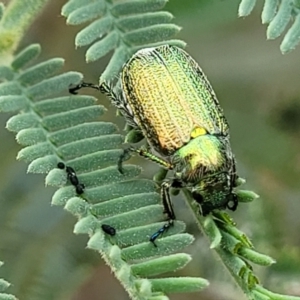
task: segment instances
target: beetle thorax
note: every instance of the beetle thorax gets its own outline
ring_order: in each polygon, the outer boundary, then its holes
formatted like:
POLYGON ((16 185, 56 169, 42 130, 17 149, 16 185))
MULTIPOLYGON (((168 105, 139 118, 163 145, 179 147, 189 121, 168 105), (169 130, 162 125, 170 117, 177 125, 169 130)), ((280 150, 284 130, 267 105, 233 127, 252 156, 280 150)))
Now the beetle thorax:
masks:
POLYGON ((229 144, 224 137, 220 138, 213 135, 203 135, 191 140, 187 145, 186 145, 179 149, 174 155, 173 160, 177 174, 179 174, 181 180, 186 183, 187 186, 199 183, 202 179, 215 173, 221 172, 226 169, 227 161, 227 153, 226 149, 229 144))

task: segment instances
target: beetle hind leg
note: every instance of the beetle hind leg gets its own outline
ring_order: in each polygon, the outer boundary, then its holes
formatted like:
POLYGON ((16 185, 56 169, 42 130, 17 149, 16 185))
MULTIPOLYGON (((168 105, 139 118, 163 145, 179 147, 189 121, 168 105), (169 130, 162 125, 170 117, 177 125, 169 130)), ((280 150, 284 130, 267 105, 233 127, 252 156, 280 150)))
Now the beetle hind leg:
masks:
POLYGON ((163 182, 161 188, 161 196, 162 202, 164 209, 164 213, 167 214, 168 218, 167 223, 166 223, 157 231, 150 237, 149 241, 156 247, 155 240, 165 232, 172 226, 174 225, 174 221, 176 218, 170 196, 169 190, 172 185, 172 183, 168 182, 163 182))
POLYGON ((72 85, 69 86, 69 93, 76 95, 80 89, 88 87, 89 88, 95 89, 99 91, 100 90, 98 85, 97 85, 90 83, 83 82, 79 83, 80 84, 74 86, 72 85))

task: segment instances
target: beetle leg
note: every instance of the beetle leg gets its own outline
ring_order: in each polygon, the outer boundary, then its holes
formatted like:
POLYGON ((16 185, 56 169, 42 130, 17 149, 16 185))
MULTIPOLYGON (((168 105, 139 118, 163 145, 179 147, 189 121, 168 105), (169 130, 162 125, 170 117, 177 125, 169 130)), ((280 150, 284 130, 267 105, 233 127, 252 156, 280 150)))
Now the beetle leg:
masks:
POLYGON ((114 103, 118 102, 115 100, 118 98, 114 91, 112 86, 110 86, 110 84, 106 82, 103 82, 99 85, 98 90, 105 95, 114 103))
POLYGON ((120 157, 118 163, 118 168, 119 172, 123 174, 123 170, 122 166, 123 162, 129 158, 128 156, 132 153, 137 153, 138 155, 143 157, 156 163, 169 170, 173 169, 173 164, 170 163, 164 160, 153 154, 149 151, 143 148, 144 147, 138 148, 130 147, 126 149, 125 149, 123 153, 120 157))
POLYGON ((155 242, 156 239, 170 228, 173 224, 173 220, 169 220, 169 222, 167 223, 151 236, 149 240, 156 248, 157 246, 155 242))
POLYGON ((78 89, 79 90, 86 87, 95 89, 99 91, 99 86, 91 83, 82 82, 80 83, 79 84, 74 86, 70 85, 69 88, 69 93, 76 95, 78 93, 78 89))
POLYGON ((172 185, 172 183, 168 182, 163 182, 161 186, 161 195, 162 203, 164 207, 164 213, 166 213, 168 217, 168 221, 156 232, 150 237, 149 241, 152 242, 155 247, 157 247, 156 243, 155 245, 155 240, 165 232, 173 225, 176 218, 170 196, 169 190, 172 185))
POLYGON ((133 114, 127 102, 124 98, 120 89, 119 93, 117 87, 113 87, 110 83, 103 81, 104 82, 100 83, 99 88, 100 92, 107 96, 111 102, 117 109, 119 113, 125 117, 127 125, 128 125, 134 128, 138 127, 134 119, 133 114))
POLYGON ((172 183, 168 182, 163 182, 161 186, 161 195, 162 203, 164 207, 164 214, 165 212, 168 216, 169 220, 175 220, 176 218, 173 207, 172 202, 170 196, 170 188, 172 185, 172 183))
MULTIPOLYGON (((113 87, 110 83, 103 81, 104 82, 100 83, 99 88, 100 92, 108 97, 114 106, 116 106, 116 107, 126 119, 127 121, 127 118, 131 119, 132 117, 126 106, 126 101, 123 99, 122 94, 116 93, 116 88, 113 87)), ((133 121, 134 126, 136 126, 136 125, 133 121)), ((131 121, 130 124, 131 126, 131 121)))
POLYGON ((133 153, 134 152, 141 156, 158 164, 169 170, 173 169, 173 164, 169 163, 170 162, 164 160, 153 154, 149 151, 144 149, 145 148, 140 148, 136 149, 133 149, 133 153))
POLYGON ((127 160, 127 159, 131 157, 130 156, 131 152, 135 151, 133 149, 135 148, 131 147, 130 148, 124 149, 122 154, 120 156, 117 164, 118 168, 118 171, 122 174, 124 174, 123 169, 123 162, 127 160))

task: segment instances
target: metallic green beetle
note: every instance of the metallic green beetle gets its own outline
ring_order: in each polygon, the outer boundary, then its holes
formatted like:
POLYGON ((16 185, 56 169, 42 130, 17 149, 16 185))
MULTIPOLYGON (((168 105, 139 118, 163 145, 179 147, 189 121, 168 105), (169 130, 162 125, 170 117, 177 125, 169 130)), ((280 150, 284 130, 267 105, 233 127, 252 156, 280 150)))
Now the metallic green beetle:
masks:
POLYGON ((174 171, 174 177, 168 180, 162 184, 162 195, 165 208, 170 220, 175 219, 169 196, 169 187, 188 189, 194 198, 200 205, 202 214, 206 215, 215 209, 236 209, 238 203, 237 198, 233 191, 237 177, 234 157, 232 153, 229 141, 229 127, 215 94, 210 84, 201 69, 192 57, 183 50, 177 47, 169 45, 165 45, 160 47, 143 49, 134 54, 124 66, 121 73, 121 91, 111 87, 104 82, 98 88, 109 97, 113 103, 123 114, 129 125, 140 130, 150 146, 150 150, 138 149, 132 149, 139 154, 158 163, 167 169, 174 171))

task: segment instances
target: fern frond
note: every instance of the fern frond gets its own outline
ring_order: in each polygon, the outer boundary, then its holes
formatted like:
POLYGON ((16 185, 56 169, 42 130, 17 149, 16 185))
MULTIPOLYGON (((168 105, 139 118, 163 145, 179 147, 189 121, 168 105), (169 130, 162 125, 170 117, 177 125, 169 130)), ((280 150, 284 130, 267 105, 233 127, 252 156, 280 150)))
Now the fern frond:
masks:
MULTIPOLYGON (((5 293, 3 292, 7 291, 5 290, 9 288, 11 284, 7 281, 1 278, 0 279, 0 300, 17 300, 17 299, 14 295, 5 293)), ((0 268, 3 264, 4 263, 0 261, 0 268)))
MULTIPOLYGON (((296 48, 300 40, 300 7, 299 2, 291 0, 265 0, 265 1, 261 17, 263 24, 269 24, 267 30, 267 39, 273 39, 277 38, 282 34, 289 24, 291 25, 284 37, 280 47, 281 53, 286 53, 296 48)), ((253 9, 255 5, 256 0, 242 0, 239 7, 239 16, 244 17, 250 14, 253 9)))
POLYGON ((77 35, 75 41, 76 46, 80 47, 92 44, 86 52, 86 60, 89 62, 97 60, 112 51, 114 52, 106 70, 102 73, 100 81, 110 81, 119 74, 122 66, 131 55, 139 49, 149 47, 157 46, 166 43, 184 47, 185 43, 181 40, 171 39, 179 32, 180 27, 172 23, 173 16, 167 11, 158 11, 165 6, 167 0, 128 0, 120 2, 115 1, 103 0, 91 1, 71 0, 62 8, 62 14, 67 17, 67 23, 74 25, 91 22, 88 26, 81 30, 77 35))
POLYGON ((193 291, 202 289, 209 283, 203 278, 166 278, 162 280, 150 280, 145 277, 176 270, 185 266, 190 260, 190 256, 183 253, 174 254, 171 258, 166 256, 182 249, 193 242, 193 237, 183 232, 186 226, 181 222, 176 222, 157 243, 157 249, 149 241, 149 237, 165 224, 160 222, 164 217, 159 195, 156 191, 156 184, 148 180, 135 178, 141 173, 141 168, 134 165, 124 165, 124 175, 117 170, 117 163, 123 151, 118 148, 124 140, 113 123, 99 121, 99 117, 105 112, 105 107, 95 104, 95 98, 88 96, 69 95, 65 96, 61 95, 70 85, 79 83, 82 79, 82 75, 74 71, 56 75, 63 64, 63 60, 58 58, 49 60, 27 68, 26 67, 40 52, 39 45, 31 45, 18 54, 4 73, 8 74, 0 85, 0 111, 17 113, 8 120, 7 126, 9 130, 17 133, 17 141, 25 147, 19 151, 18 158, 29 163, 28 171, 35 173, 48 173, 45 184, 60 187, 53 197, 52 204, 57 205, 64 205, 67 210, 79 218, 74 230, 75 233, 83 233, 91 235, 87 247, 98 250, 133 299, 147 299, 159 293, 160 297, 166 297, 162 294, 170 291, 171 287, 176 291, 193 291), (83 195, 77 195, 73 185, 67 184, 66 172, 56 167, 60 160, 76 170, 80 182, 86 186, 83 195), (105 234, 101 228, 101 224, 108 224, 117 230, 117 235, 112 237, 105 234), (160 260, 154 257, 163 256, 160 260))

